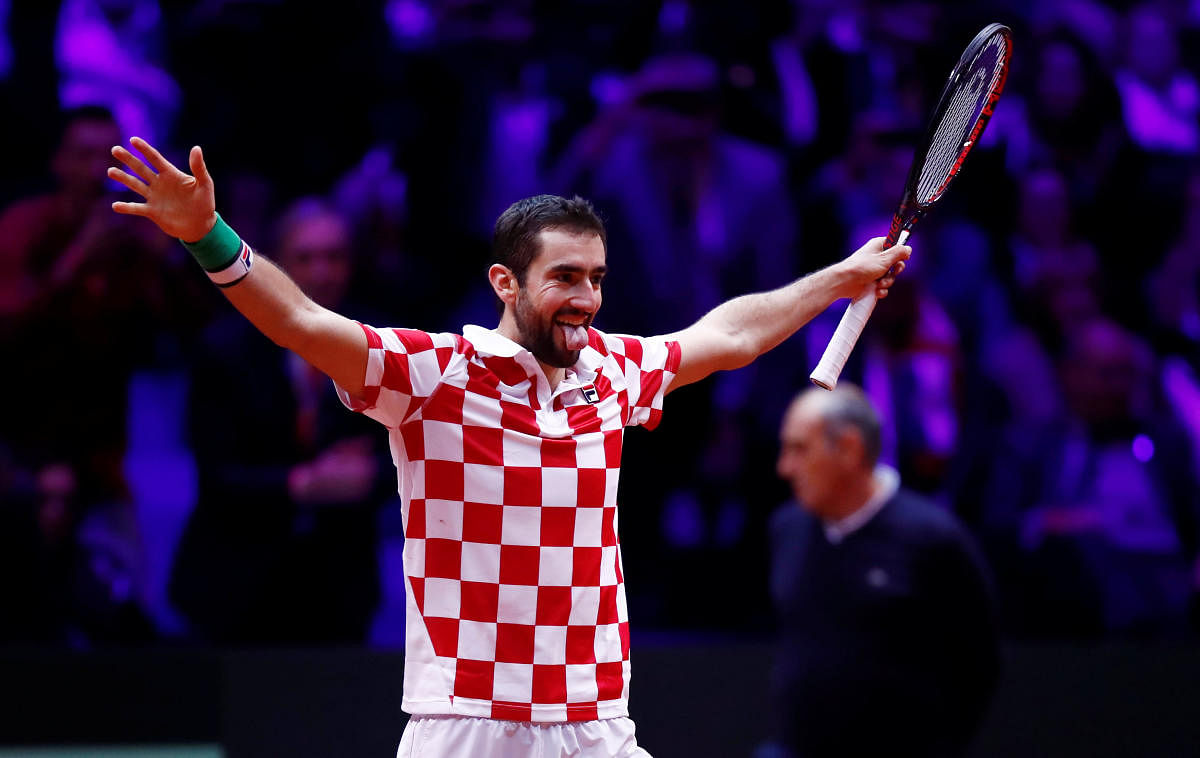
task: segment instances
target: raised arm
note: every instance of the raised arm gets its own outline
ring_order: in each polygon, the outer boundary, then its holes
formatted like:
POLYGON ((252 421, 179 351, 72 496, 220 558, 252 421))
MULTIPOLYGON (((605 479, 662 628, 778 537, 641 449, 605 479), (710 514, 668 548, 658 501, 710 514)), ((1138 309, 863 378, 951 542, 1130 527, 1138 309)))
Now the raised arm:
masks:
MULTIPOLYGON (((349 319, 320 306, 307 297, 283 271, 263 256, 257 256, 244 276, 222 290, 232 304, 266 336, 283 347, 293 350, 356 398, 362 393, 367 355, 367 340, 360 327, 349 319)), ((216 214, 214 187, 198 146, 191 149, 189 159, 192 176, 180 171, 144 140, 134 137, 130 144, 145 157, 140 158, 119 145, 111 153, 133 173, 111 167, 107 175, 145 198, 145 202, 114 202, 114 212, 145 217, 153 221, 162 231, 187 243, 205 269, 214 270, 232 261, 238 255, 240 241, 216 214)))
POLYGON ((844 260, 806 276, 776 290, 737 297, 715 308, 690 327, 660 339, 675 340, 680 344, 682 360, 671 390, 698 381, 719 370, 729 370, 743 367, 782 342, 839 298, 856 297, 874 283, 878 297, 883 298, 912 251, 907 245, 885 248, 883 238, 874 238, 844 260))

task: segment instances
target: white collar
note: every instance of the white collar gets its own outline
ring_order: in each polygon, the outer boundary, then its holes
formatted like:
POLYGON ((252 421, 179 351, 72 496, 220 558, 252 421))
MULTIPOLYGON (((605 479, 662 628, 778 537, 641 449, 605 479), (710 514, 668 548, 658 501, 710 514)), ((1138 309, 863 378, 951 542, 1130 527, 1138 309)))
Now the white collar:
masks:
POLYGON ((463 325, 462 332, 464 337, 475 349, 477 353, 500 357, 514 357, 523 352, 528 352, 522 346, 499 333, 496 329, 488 329, 472 324, 463 325))
POLYGON ((826 536, 831 543, 838 544, 868 523, 897 492, 899 485, 899 475, 895 469, 884 464, 878 464, 873 472, 876 488, 874 495, 857 510, 839 520, 824 522, 823 526, 826 536))
MULTIPOLYGON (((495 329, 488 329, 472 324, 463 325, 462 333, 464 338, 471 343, 477 353, 482 355, 516 359, 528 369, 536 367, 540 371, 540 365, 532 354, 526 348, 501 334, 495 329)), ((579 357, 573 367, 567 368, 563 382, 569 382, 568 387, 579 386, 591 383, 596 377, 596 369, 603 364, 603 356, 589 345, 580 351, 579 357)), ((589 327, 589 332, 597 331, 589 327)))

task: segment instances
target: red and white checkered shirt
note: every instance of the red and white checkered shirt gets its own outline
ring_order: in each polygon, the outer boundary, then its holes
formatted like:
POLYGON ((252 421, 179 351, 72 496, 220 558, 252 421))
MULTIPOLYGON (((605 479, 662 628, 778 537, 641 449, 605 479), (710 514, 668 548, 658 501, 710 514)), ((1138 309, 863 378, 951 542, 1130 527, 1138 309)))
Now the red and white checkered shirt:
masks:
POLYGON ((664 395, 680 365, 679 344, 589 331, 589 344, 553 392, 533 354, 494 331, 467 325, 462 335, 364 327, 369 343, 364 400, 354 403, 342 392, 346 405, 388 426, 405 527, 404 563, 408 593, 403 709, 414 714, 451 714, 537 722, 560 722, 627 716, 630 636, 617 529, 616 499, 624 426, 658 424, 664 395))

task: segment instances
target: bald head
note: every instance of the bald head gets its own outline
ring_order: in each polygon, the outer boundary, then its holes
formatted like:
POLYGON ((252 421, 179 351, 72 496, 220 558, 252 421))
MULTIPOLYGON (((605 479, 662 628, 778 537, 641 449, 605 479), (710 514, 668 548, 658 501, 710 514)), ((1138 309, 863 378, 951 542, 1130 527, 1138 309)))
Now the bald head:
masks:
POLYGON ((864 392, 853 384, 842 382, 832 391, 811 387, 797 395, 788 411, 789 418, 794 413, 810 413, 821 422, 825 436, 832 443, 839 437, 849 431, 855 432, 861 437, 863 452, 863 463, 866 468, 873 469, 879 458, 881 447, 881 424, 878 414, 864 392))
POLYGON ((865 394, 858 388, 843 382, 833 391, 811 388, 797 396, 786 413, 780 432, 780 454, 777 466, 778 475, 789 482, 798 501, 823 518, 835 518, 863 504, 857 494, 869 488, 881 446, 880 419, 865 394))

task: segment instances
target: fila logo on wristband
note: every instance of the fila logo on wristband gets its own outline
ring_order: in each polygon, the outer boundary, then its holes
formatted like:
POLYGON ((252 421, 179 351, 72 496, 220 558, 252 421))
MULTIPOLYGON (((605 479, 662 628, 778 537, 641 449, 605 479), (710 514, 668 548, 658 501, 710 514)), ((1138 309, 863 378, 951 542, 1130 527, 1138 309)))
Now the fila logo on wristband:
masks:
POLYGON ((248 274, 252 264, 253 253, 249 245, 242 241, 239 254, 220 270, 207 272, 209 279, 219 287, 228 287, 237 283, 248 274))

